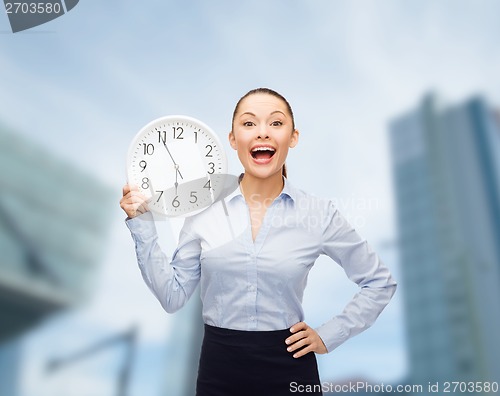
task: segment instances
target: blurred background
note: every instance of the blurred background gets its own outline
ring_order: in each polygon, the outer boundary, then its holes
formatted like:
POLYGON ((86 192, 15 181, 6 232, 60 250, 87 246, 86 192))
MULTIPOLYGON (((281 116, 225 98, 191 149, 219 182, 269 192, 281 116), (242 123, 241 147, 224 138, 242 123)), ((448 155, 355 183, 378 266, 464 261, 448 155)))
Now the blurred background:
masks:
MULTIPOLYGON (((290 151, 287 163, 291 182, 301 189, 333 200, 358 231, 369 241, 400 283, 396 295, 374 326, 329 354, 318 356, 322 380, 332 384, 364 383, 417 385, 412 394, 430 394, 429 383, 443 387, 446 381, 500 381, 500 144, 499 25, 500 3, 496 1, 365 0, 304 2, 287 0, 257 1, 82 1, 68 14, 39 27, 13 34, 4 13, 0 17, 0 396, 186 396, 193 395, 201 333, 199 298, 195 295, 185 308, 173 315, 166 314, 142 281, 135 259, 134 247, 118 203, 124 182, 127 146, 142 125, 167 114, 185 114, 204 120, 226 142, 234 105, 247 90, 265 85, 283 94, 292 105, 301 134, 298 146, 290 151)), ((307 323, 316 327, 340 312, 356 290, 339 267, 330 260, 321 257, 311 272, 304 300, 307 323)), ((161 222, 157 224, 165 252, 173 253, 179 224, 161 222)), ((231 173, 238 174, 242 169, 227 142, 231 173)))

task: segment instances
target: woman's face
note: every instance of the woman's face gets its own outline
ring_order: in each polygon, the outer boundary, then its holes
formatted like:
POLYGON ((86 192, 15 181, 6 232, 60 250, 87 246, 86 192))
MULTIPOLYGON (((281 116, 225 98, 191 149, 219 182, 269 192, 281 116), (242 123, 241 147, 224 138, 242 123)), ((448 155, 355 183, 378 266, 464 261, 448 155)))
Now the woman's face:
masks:
POLYGON ((293 120, 287 106, 280 98, 264 93, 257 93, 249 96, 241 101, 233 122, 233 129, 228 136, 232 148, 236 150, 246 173, 259 178, 267 178, 281 172, 287 156, 289 148, 293 148, 297 144, 299 131, 293 129, 293 120))

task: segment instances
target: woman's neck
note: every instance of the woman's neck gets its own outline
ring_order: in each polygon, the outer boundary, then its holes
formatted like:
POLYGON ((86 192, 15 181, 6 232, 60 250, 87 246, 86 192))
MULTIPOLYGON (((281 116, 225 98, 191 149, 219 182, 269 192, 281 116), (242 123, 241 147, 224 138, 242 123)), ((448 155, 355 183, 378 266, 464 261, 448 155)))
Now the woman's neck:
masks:
POLYGON ((281 173, 277 173, 268 178, 262 179, 246 173, 240 183, 241 190, 246 202, 250 205, 267 203, 266 207, 281 193, 284 183, 281 173))

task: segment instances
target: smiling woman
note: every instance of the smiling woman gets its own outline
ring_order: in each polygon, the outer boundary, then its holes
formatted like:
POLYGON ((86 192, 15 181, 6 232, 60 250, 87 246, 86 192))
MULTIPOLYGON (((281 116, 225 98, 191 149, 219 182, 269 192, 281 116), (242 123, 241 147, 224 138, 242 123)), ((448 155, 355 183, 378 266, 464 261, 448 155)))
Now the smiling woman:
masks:
POLYGON ((286 176, 285 163, 289 150, 298 144, 299 133, 295 126, 292 109, 283 96, 267 88, 260 88, 249 92, 239 100, 234 111, 229 139, 231 147, 235 150, 244 169, 238 188, 227 197, 204 211, 186 219, 179 238, 179 244, 170 261, 159 248, 155 226, 148 211, 144 196, 131 186, 125 186, 121 206, 129 217, 126 222, 134 239, 138 262, 144 279, 168 313, 182 308, 200 283, 205 330, 198 371, 197 396, 242 396, 268 395, 279 396, 295 394, 293 385, 313 390, 310 394, 322 394, 315 354, 330 352, 347 340, 370 326, 390 300, 397 286, 388 270, 369 246, 344 219, 332 201, 314 197, 292 186, 286 176), (343 267, 346 275, 361 288, 341 314, 335 316, 314 330, 304 322, 302 299, 310 270, 320 255, 327 255, 343 267))
MULTIPOLYGON (((286 99, 280 94, 273 90, 266 88, 258 88, 247 92, 238 102, 233 113, 232 124, 233 129, 229 137, 232 147, 236 149, 234 132, 235 124, 241 125, 247 131, 257 127, 256 121, 258 121, 258 116, 250 111, 239 114, 241 106, 247 99, 252 100, 254 95, 262 95, 267 96, 268 101, 274 102, 277 106, 277 110, 272 111, 269 115, 270 119, 270 125, 276 129, 288 130, 295 140, 293 147, 297 144, 298 132, 295 128, 294 118, 292 108, 286 99), (285 124, 287 120, 289 125, 285 124)), ((276 148, 268 144, 257 144, 251 152, 251 155, 262 163, 267 164, 276 151, 276 148)), ((287 177, 286 166, 283 162, 282 171, 282 176, 287 177)))

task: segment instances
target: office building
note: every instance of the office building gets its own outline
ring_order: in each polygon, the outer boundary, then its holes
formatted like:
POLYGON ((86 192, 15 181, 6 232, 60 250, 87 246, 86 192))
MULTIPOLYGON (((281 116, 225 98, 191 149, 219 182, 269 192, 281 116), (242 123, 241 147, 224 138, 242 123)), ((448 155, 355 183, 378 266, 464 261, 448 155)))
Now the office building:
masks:
POLYGON ((427 95, 418 108, 395 119, 390 125, 390 137, 397 217, 398 238, 402 273, 401 288, 403 295, 411 382, 424 385, 439 382, 442 386, 447 381, 498 381, 500 377, 500 345, 498 339, 500 332, 500 125, 495 114, 482 97, 475 97, 461 104, 446 106, 433 95, 427 95))
POLYGON ((109 188, 33 143, 27 138, 10 131, 4 127, 0 127, 0 342, 0 394, 16 395, 17 366, 19 366, 19 346, 16 341, 22 334, 53 314, 81 303, 88 297, 91 291, 96 268, 104 252, 104 239, 109 223, 108 213, 112 196, 109 188))

